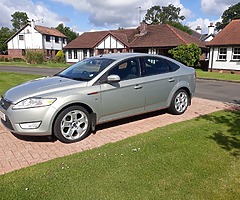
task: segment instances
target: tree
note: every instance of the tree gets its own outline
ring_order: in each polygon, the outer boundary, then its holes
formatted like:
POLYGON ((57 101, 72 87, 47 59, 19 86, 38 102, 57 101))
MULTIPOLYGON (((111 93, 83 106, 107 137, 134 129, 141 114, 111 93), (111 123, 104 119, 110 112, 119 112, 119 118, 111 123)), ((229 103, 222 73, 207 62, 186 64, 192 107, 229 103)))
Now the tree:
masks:
POLYGON ((192 34, 192 30, 187 26, 180 23, 180 20, 184 20, 185 18, 184 16, 180 16, 180 11, 181 11, 180 7, 175 7, 175 6, 171 4, 165 7, 163 5, 162 7, 158 6, 154 6, 147 10, 144 21, 149 24, 153 25, 165 23, 177 28, 189 34, 192 34))
POLYGON ((169 53, 173 55, 173 58, 186 65, 190 67, 199 67, 200 65, 201 50, 196 44, 192 43, 191 43, 187 45, 185 44, 181 45, 168 51, 169 53))
POLYGON ((14 29, 12 30, 17 31, 20 29, 25 25, 27 24, 29 19, 26 13, 27 12, 20 12, 18 11, 11 15, 12 19, 11 18, 12 25, 14 29))
POLYGON ((175 7, 174 5, 170 4, 170 5, 163 7, 165 6, 159 7, 161 6, 154 6, 147 10, 147 12, 145 16, 145 19, 146 23, 154 25, 157 24, 159 24, 171 22, 179 22, 179 20, 184 20, 185 18, 184 16, 180 16, 180 11, 181 11, 180 7, 175 7))
POLYGON ((231 6, 226 10, 223 12, 222 17, 221 15, 222 21, 220 22, 218 22, 214 25, 216 26, 216 30, 219 31, 221 30, 226 26, 233 20, 236 19, 240 19, 240 2, 236 4, 231 6))
POLYGON ((76 36, 77 38, 79 34, 75 32, 68 27, 65 27, 63 23, 59 24, 56 28, 58 30, 68 38, 68 42, 72 41, 72 40, 76 39, 76 36))
POLYGON ((8 39, 13 35, 13 31, 11 30, 7 27, 2 27, 0 30, 0 54, 7 54, 7 44, 5 43, 7 39, 8 39))

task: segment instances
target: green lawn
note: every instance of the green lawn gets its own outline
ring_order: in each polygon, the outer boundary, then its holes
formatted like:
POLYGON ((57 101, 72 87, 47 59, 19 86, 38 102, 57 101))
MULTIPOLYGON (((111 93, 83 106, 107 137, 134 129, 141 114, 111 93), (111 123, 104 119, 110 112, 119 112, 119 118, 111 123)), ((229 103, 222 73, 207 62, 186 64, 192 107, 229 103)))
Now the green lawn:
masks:
POLYGON ((127 199, 185 199, 193 199, 230 200, 239 199, 240 193, 240 129, 239 124, 240 112, 221 111, 185 122, 170 125, 114 143, 105 145, 95 149, 53 160, 17 171, 0 176, 0 199, 95 199, 127 199))
POLYGON ((211 72, 203 71, 200 69, 196 69, 197 76, 198 78, 215 79, 220 80, 235 81, 240 82, 240 74, 235 74, 225 73, 211 72))
POLYGON ((4 72, 0 72, 0 95, 1 95, 8 89, 23 82, 33 79, 41 77, 40 75, 36 75, 22 74, 14 73, 4 72))
POLYGON ((65 68, 71 65, 69 64, 61 63, 45 62, 42 64, 29 64, 25 62, 0 62, 0 66, 18 66, 33 67, 42 67, 57 68, 65 68))

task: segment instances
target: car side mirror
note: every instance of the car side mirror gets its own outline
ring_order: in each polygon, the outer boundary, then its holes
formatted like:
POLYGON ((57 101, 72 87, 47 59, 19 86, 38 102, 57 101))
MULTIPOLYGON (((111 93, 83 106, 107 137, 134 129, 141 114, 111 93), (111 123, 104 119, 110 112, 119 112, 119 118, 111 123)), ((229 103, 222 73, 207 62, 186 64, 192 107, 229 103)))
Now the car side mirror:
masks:
POLYGON ((109 83, 113 83, 120 82, 121 79, 120 78, 118 75, 109 75, 107 78, 107 82, 109 83))

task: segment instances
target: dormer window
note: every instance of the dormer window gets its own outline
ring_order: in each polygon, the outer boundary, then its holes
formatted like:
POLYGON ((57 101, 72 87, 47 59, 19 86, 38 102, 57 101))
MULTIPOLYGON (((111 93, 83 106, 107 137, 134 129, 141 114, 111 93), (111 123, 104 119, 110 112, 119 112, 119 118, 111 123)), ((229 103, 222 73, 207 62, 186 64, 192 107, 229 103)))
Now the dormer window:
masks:
POLYGON ((19 40, 24 40, 24 35, 19 35, 19 40))

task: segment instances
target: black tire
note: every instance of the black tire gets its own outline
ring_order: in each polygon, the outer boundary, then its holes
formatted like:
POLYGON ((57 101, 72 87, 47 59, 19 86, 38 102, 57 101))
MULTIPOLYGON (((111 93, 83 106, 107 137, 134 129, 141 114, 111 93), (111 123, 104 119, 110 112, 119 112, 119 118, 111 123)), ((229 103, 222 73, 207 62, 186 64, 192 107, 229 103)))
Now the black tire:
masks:
POLYGON ((63 110, 57 117, 54 124, 53 129, 53 134, 62 142, 67 143, 71 143, 79 141, 83 139, 89 135, 90 134, 91 120, 90 116, 87 110, 84 108, 80 106, 72 106, 63 110))
POLYGON ((174 94, 172 99, 171 102, 170 107, 168 109, 169 113, 176 115, 178 115, 182 114, 187 110, 189 103, 189 94, 185 91, 187 90, 181 89, 179 90, 174 94))

